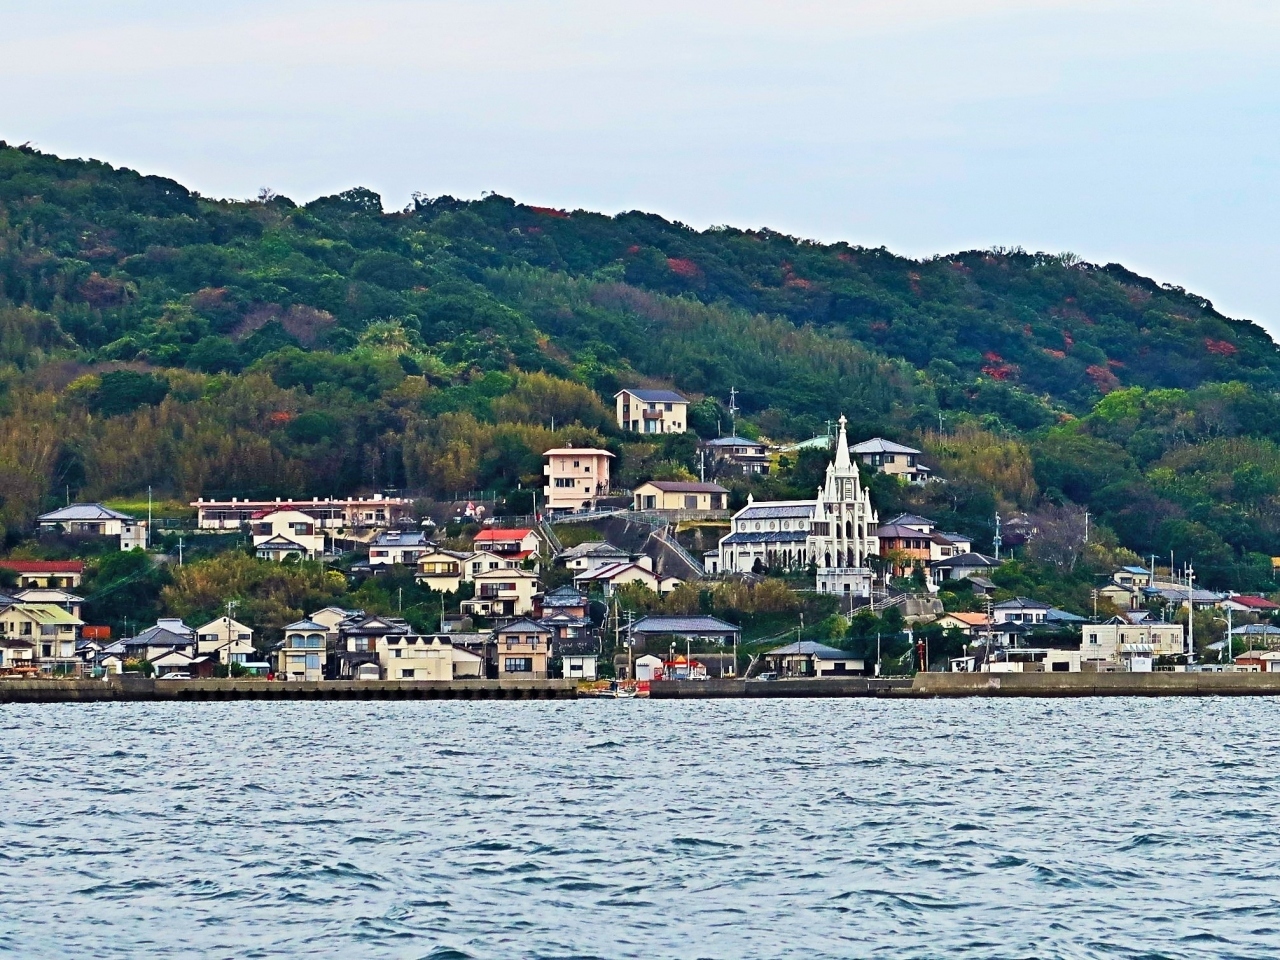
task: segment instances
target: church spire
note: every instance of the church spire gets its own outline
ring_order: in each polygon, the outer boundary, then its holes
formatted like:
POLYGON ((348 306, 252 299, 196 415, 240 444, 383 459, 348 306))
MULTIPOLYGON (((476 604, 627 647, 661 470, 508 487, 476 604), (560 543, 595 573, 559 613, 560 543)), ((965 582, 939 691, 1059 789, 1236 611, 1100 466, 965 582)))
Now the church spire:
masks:
POLYGON ((846 432, 847 418, 842 414, 838 420, 839 432, 836 448, 834 465, 837 472, 845 473, 852 470, 852 466, 846 432))

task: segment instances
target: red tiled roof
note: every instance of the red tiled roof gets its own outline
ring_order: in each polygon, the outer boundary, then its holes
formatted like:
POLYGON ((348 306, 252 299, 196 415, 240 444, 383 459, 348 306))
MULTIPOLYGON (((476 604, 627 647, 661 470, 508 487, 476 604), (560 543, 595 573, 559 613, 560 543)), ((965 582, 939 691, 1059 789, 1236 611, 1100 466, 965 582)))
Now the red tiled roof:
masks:
POLYGON ((1238 596, 1230 598, 1231 601, 1244 606, 1262 610, 1262 609, 1269 610, 1280 609, 1280 605, 1261 597, 1253 596, 1238 596))
POLYGON ((483 530, 476 535, 475 541, 518 541, 533 533, 532 529, 526 528, 514 528, 512 529, 491 529, 483 530))
POLYGON ((84 573, 84 562, 79 560, 65 561, 0 560, 0 566, 16 573, 84 573))

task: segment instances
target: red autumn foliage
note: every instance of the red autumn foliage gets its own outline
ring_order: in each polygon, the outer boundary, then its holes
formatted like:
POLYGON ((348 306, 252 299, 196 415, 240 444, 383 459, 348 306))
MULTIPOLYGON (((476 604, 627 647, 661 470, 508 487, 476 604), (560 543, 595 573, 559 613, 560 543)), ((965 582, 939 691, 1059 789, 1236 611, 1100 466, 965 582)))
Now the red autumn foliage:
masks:
POLYGON ((91 307, 100 308, 118 305, 123 302, 125 295, 125 286, 122 282, 103 277, 96 270, 80 285, 79 290, 80 294, 91 307))
POLYGON ((1069 350, 1074 344, 1074 339, 1068 330, 1062 330, 1062 337, 1065 349, 1069 350))
POLYGON ((634 244, 629 246, 626 251, 627 255, 633 256, 639 253, 641 248, 638 244, 634 244))
POLYGON ((1014 368, 1006 364, 989 364, 981 368, 982 372, 993 379, 999 381, 1005 381, 1011 378, 1015 373, 1014 368))
POLYGON ((1002 363, 1003 359, 1001 356, 993 351, 988 351, 983 354, 983 359, 991 363, 1002 363))
POLYGON ((874 321, 869 325, 869 329, 874 332, 887 332, 889 328, 889 324, 884 321, 874 321))
POLYGON ((1205 338, 1205 348, 1209 353, 1220 356, 1232 356, 1238 353, 1238 348, 1229 341, 1205 338))
POLYGON ((691 260, 683 258, 668 258, 667 263, 668 267, 671 271, 679 276, 689 279, 695 278, 701 275, 701 269, 691 260))
POLYGON ((1044 347, 1043 352, 1050 356, 1060 359, 1065 359, 1067 354, 1063 351, 1053 349, 1045 348, 1044 347))
POLYGON ((1086 370, 1087 374, 1102 393, 1108 393, 1122 386, 1118 379, 1107 366, 1099 365, 1091 365, 1086 370))
POLYGON ((528 209, 538 214, 559 219, 568 219, 570 214, 562 210, 553 208, 533 206, 528 209))
POLYGON ((294 414, 287 411, 276 411, 266 415, 267 422, 273 425, 283 425, 291 422, 294 418, 294 414))

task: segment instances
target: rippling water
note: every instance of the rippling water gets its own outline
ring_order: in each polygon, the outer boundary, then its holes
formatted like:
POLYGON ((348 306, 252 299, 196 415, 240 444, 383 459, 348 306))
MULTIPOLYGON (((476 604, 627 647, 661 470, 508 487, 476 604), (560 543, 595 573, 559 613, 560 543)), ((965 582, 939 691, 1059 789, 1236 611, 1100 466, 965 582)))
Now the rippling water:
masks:
POLYGON ((1269 699, 1098 700, 472 703, 421 702, 10 706, 1 708, 0 952, 25 957, 715 957, 1280 957, 1280 820, 1277 816, 1277 702, 1269 699))

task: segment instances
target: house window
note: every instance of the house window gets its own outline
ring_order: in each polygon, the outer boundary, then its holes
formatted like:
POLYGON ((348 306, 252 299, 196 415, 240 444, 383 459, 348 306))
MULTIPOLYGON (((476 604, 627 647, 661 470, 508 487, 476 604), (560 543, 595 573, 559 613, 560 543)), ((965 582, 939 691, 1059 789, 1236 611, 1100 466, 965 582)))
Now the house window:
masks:
POLYGON ((504 672, 510 673, 525 672, 532 672, 533 668, 533 662, 532 658, 508 657, 504 659, 504 672))
POLYGON ((306 670, 320 670, 320 658, 319 654, 306 654, 306 670))
POLYGON ((415 675, 415 669, 401 669, 400 674, 401 679, 412 679, 415 675))

